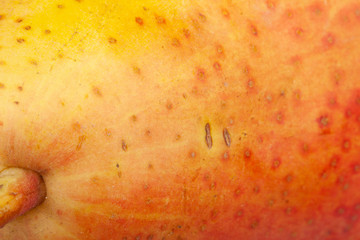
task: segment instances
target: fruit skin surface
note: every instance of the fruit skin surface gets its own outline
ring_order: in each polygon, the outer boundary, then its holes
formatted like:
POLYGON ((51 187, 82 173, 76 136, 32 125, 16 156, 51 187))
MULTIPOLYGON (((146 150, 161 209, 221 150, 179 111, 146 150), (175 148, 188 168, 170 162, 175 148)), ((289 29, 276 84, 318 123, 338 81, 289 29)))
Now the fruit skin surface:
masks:
POLYGON ((165 1, 65 0, 53 1, 35 0, 21 1, 1 0, 0 5, 0 165, 28 168, 41 173, 46 185, 47 199, 39 206, 0 229, 0 239, 15 240, 51 240, 208 239, 277 239, 356 240, 360 238, 360 139, 360 3, 355 0, 296 1, 274 0, 235 1, 227 0, 165 1))

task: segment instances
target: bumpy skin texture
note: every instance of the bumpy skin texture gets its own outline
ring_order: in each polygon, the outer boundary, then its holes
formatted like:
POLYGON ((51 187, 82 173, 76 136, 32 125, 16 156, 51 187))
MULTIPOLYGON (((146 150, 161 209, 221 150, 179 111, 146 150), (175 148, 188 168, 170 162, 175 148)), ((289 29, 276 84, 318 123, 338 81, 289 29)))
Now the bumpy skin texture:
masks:
POLYGON ((355 240, 360 238, 360 138, 360 3, 356 0, 293 1, 279 0, 174 0, 170 1, 68 0, 49 1, 41 0, 16 1, 2 0, 0 6, 0 156, 3 165, 29 168, 41 172, 47 187, 47 198, 41 205, 0 229, 0 239, 27 240, 194 239, 198 240, 245 239, 305 239, 326 240, 344 239, 355 240))

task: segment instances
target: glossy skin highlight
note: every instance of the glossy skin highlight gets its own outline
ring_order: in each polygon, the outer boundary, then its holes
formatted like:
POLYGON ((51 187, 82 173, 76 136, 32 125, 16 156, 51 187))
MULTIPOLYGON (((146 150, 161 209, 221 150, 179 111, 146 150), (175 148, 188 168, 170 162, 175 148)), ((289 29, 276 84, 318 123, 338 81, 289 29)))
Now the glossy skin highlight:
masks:
POLYGON ((165 239, 358 239, 360 227, 360 167, 359 154, 360 95, 359 72, 360 5, 354 1, 303 1, 299 3, 266 0, 248 1, 137 1, 131 4, 124 1, 29 1, 20 4, 5 0, 0 3, 0 114, 0 157, 2 165, 28 168, 42 173, 47 189, 47 198, 40 206, 6 225, 0 232, 0 238, 12 240, 165 239))

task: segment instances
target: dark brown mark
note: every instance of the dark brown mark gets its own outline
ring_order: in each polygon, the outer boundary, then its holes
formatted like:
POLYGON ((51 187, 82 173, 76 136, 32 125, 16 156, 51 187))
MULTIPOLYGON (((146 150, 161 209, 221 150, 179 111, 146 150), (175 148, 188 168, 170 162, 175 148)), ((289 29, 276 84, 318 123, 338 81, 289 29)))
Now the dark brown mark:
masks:
POLYGON ((24 20, 22 18, 18 18, 14 21, 17 23, 20 23, 24 20))
POLYGON ((126 144, 125 140, 122 140, 122 148, 124 152, 126 152, 128 148, 127 144, 126 144))
POLYGON ((109 43, 112 44, 116 44, 117 43, 117 39, 113 38, 114 37, 109 37, 108 40, 109 43))
POLYGON ((22 86, 18 86, 17 88, 19 91, 23 91, 23 87, 22 86))
POLYGON ((28 25, 23 28, 26 30, 31 30, 31 26, 29 25, 28 25))
POLYGON ((206 132, 205 139, 206 143, 209 149, 211 149, 213 144, 211 133, 210 125, 208 122, 205 126, 205 134, 206 132))
POLYGON ((223 135, 225 143, 229 148, 231 145, 231 138, 229 132, 227 128, 224 128, 223 131, 223 135))
POLYGON ((143 19, 139 17, 136 17, 135 19, 136 23, 137 23, 142 26, 144 23, 143 19))
POLYGON ((17 42, 20 43, 24 43, 25 41, 25 39, 23 38, 17 38, 17 42))
POLYGON ((47 35, 51 33, 51 30, 47 29, 43 32, 46 34, 47 34, 47 35))

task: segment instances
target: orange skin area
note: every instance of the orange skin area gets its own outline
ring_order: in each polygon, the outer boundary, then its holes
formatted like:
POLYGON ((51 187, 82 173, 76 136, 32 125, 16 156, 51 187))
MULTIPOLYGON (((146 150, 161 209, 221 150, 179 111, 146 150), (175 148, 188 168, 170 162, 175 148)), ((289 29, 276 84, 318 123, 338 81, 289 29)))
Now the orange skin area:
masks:
MULTIPOLYGON (((8 33, 11 37, 0 40, 0 68, 1 96, 0 127, 0 157, 3 165, 29 168, 41 172, 47 187, 47 198, 42 205, 6 225, 0 232, 0 239, 108 240, 113 239, 269 239, 359 239, 360 235, 360 138, 360 46, 360 5, 354 1, 304 1, 300 2, 259 0, 245 3, 238 1, 198 1, 179 10, 182 24, 171 37, 171 21, 154 14, 152 20, 139 14, 132 17, 135 31, 154 31, 159 28, 167 28, 157 37, 133 46, 121 45, 120 37, 104 36, 99 39, 101 48, 85 48, 94 42, 87 39, 66 45, 63 52, 47 47, 57 62, 35 60, 36 56, 25 55, 35 44, 20 36, 1 29, 10 22, 19 28, 17 10, 5 12, 0 22, 0 31, 8 33), (205 126, 208 122, 211 126, 212 148, 208 147, 205 138, 205 126), (224 127, 230 132, 231 144, 226 144, 223 134, 224 127), (13 45, 14 56, 1 54, 13 45), (156 28, 146 29, 151 20, 156 28), (73 53, 83 45, 85 50, 73 53)), ((10 4, 6 1, 0 5, 10 10, 10 4)), ((42 42, 44 37, 45 29, 40 29, 42 42)), ((65 5, 59 11, 68 10, 65 5)))

